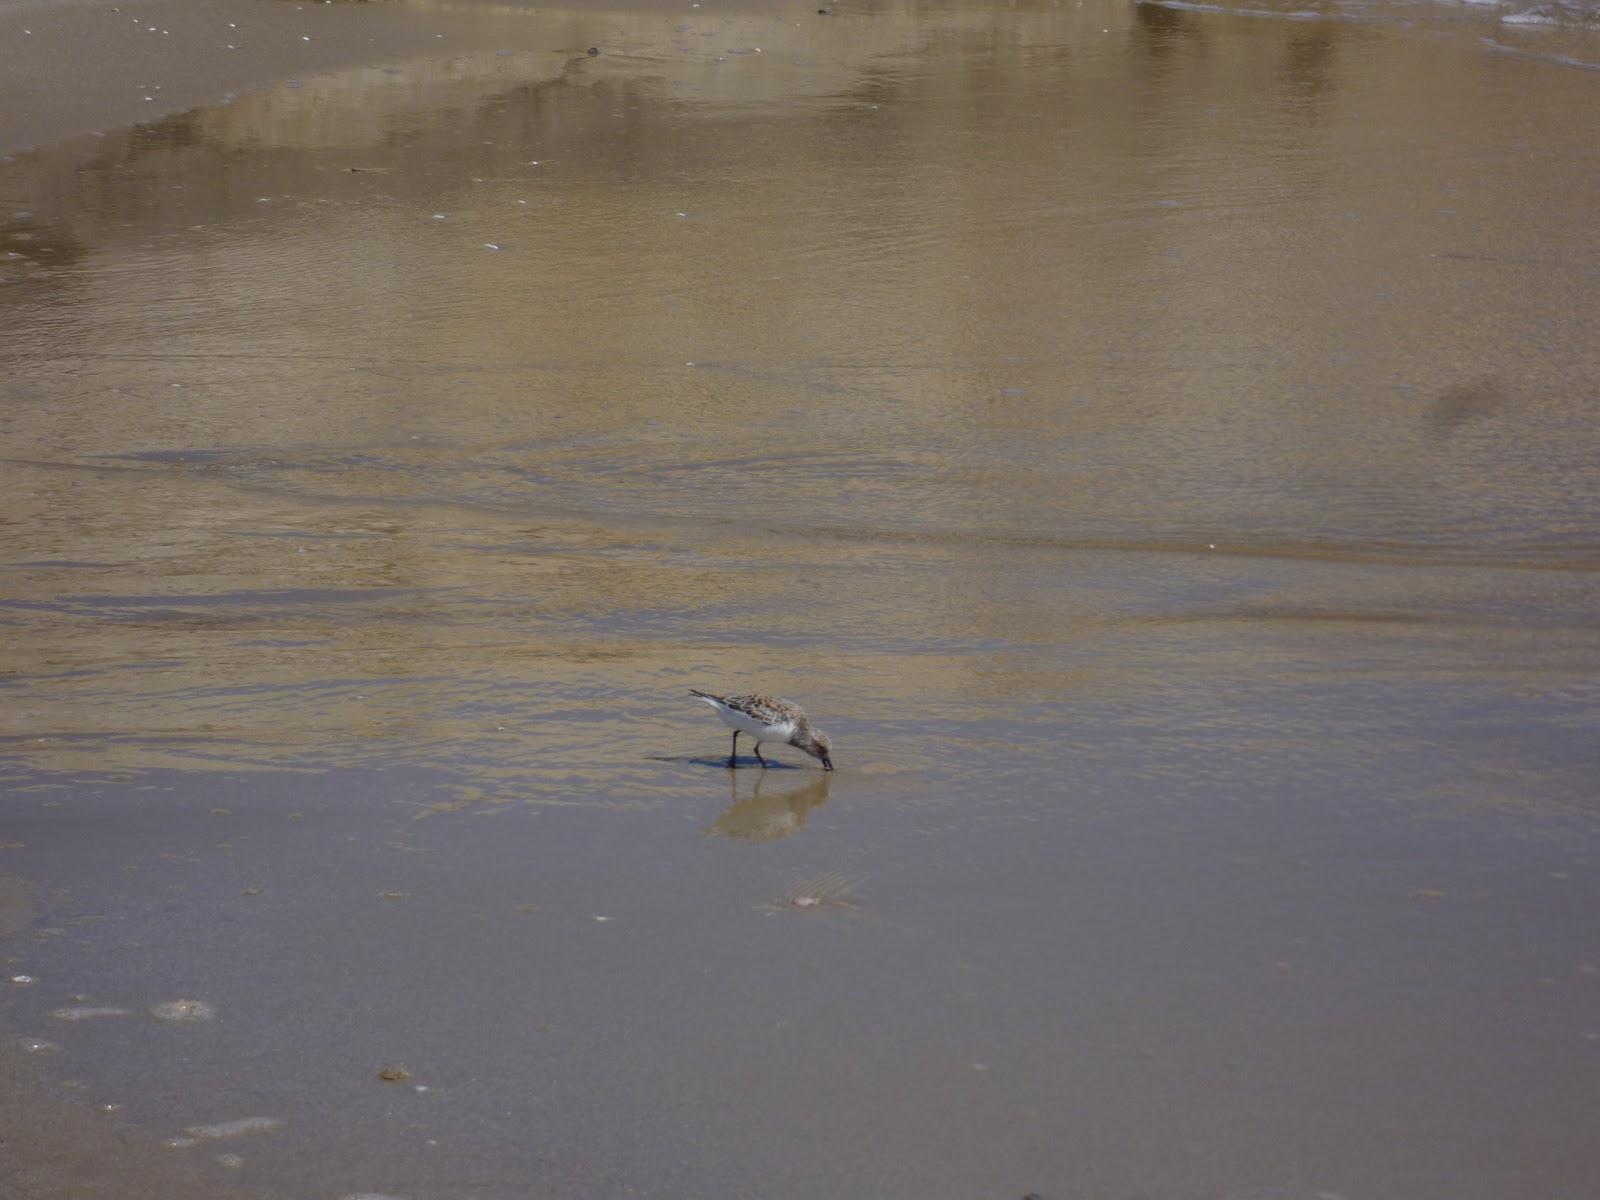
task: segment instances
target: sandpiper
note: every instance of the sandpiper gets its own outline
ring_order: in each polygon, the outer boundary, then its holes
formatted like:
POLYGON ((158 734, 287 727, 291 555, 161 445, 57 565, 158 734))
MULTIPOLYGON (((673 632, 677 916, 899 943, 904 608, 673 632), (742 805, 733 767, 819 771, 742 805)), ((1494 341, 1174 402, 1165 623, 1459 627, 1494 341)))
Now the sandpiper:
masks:
POLYGON ((787 743, 819 759, 825 771, 833 770, 830 741, 826 734, 812 726, 800 706, 790 701, 762 695, 720 696, 691 688, 691 694, 713 707, 726 725, 734 730, 728 767, 736 766, 737 742, 741 731, 755 739, 755 756, 764 768, 768 764, 760 753, 760 744, 769 741, 787 743))

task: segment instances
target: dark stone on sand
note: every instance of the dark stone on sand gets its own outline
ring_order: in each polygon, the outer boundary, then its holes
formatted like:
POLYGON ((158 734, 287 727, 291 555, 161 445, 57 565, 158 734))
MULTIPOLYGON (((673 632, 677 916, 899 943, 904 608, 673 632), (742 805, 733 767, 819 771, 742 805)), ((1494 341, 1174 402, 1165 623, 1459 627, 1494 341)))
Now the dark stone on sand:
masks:
POLYGON ((600 55, 600 49, 596 46, 591 46, 586 53, 591 57, 600 55))

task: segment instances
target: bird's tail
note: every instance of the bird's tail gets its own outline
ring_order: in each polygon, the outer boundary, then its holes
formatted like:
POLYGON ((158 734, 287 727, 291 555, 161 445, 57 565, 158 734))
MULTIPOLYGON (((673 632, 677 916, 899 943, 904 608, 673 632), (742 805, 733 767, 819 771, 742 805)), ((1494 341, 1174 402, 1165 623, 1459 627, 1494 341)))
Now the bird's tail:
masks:
POLYGON ((713 694, 691 688, 689 691, 691 695, 704 700, 716 702, 720 702, 723 698, 713 694))

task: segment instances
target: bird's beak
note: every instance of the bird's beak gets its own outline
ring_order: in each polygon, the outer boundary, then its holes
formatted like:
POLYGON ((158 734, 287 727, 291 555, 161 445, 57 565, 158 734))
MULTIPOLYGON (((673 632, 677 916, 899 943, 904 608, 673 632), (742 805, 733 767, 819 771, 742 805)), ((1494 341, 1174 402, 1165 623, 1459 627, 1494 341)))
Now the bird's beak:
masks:
POLYGON ((825 771, 832 771, 835 770, 831 761, 831 757, 824 755, 821 760, 825 771))

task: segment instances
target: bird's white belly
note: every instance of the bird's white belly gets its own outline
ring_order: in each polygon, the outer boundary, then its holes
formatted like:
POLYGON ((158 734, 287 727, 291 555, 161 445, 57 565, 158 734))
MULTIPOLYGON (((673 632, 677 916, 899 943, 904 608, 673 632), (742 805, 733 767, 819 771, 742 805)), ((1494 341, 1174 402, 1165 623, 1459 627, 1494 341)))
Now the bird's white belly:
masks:
POLYGON ((791 722, 783 722, 775 724, 767 724, 736 710, 730 709, 719 709, 719 714, 727 725, 762 742, 778 742, 787 743, 795 730, 795 724, 791 722))

